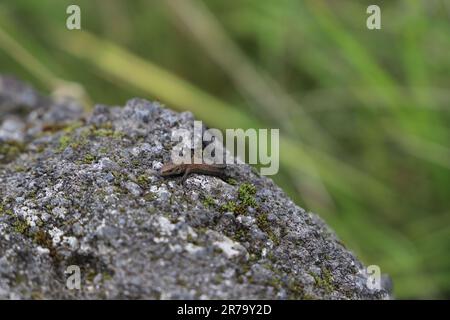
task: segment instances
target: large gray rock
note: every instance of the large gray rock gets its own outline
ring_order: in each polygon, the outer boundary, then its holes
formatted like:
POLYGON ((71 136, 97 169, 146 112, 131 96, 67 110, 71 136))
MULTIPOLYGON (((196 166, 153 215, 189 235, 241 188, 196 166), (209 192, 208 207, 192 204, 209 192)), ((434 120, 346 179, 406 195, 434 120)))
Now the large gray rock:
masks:
POLYGON ((0 87, 0 299, 103 298, 190 299, 222 298, 227 299, 320 299, 389 298, 385 290, 368 290, 363 266, 340 242, 321 219, 297 206, 270 179, 256 175, 248 165, 230 165, 227 170, 234 179, 226 181, 210 176, 192 175, 182 185, 178 180, 159 177, 159 169, 170 157, 172 128, 192 128, 194 119, 191 113, 178 113, 142 99, 133 99, 123 107, 96 106, 92 114, 83 116, 81 107, 73 101, 58 102, 42 97, 30 88, 12 79, 0 78, 8 84, 0 87), (66 285, 69 274, 64 273, 69 265, 79 266, 81 271, 81 289, 69 290, 66 285))

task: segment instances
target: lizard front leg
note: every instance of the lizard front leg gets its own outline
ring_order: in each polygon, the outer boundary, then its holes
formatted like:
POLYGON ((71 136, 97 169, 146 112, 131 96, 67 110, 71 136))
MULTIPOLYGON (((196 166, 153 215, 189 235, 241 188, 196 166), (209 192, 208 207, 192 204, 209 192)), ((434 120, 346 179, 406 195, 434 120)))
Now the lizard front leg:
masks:
POLYGON ((188 167, 187 167, 181 179, 181 184, 184 184, 185 181, 189 175, 190 174, 192 173, 190 168, 188 167))

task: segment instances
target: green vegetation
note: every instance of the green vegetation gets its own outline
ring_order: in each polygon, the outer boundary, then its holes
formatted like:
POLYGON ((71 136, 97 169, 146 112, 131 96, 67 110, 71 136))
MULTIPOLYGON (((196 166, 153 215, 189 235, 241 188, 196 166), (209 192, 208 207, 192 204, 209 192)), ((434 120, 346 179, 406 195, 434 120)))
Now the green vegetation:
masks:
POLYGON ((149 181, 149 180, 146 174, 142 174, 137 177, 137 183, 138 183, 140 187, 145 188, 147 188, 149 181))
POLYGON ((330 293, 334 290, 333 279, 331 273, 328 269, 324 268, 322 268, 322 272, 320 276, 316 274, 311 272, 310 274, 314 279, 317 286, 325 290, 325 292, 329 294, 330 293))
MULTIPOLYGON (((239 186, 238 190, 238 194, 236 200, 232 200, 225 203, 220 206, 219 210, 222 212, 232 212, 237 215, 247 215, 249 207, 258 208, 256 200, 254 196, 256 193, 256 187, 248 183, 244 183, 239 186)), ((215 201, 211 198, 209 200, 207 196, 203 203, 207 206, 215 206, 215 201)))
POLYGON ((28 224, 24 221, 19 219, 16 219, 13 225, 15 232, 22 234, 27 234, 29 228, 28 224))
POLYGON ((223 212, 235 212, 237 208, 237 206, 235 202, 233 201, 228 201, 228 202, 222 205, 220 209, 223 212))
POLYGON ((0 163, 7 163, 14 160, 24 149, 26 147, 22 144, 17 142, 11 142, 13 141, 9 142, 1 142, 0 145, 0 163))
POLYGON ((248 206, 256 208, 258 206, 256 200, 254 196, 256 193, 256 187, 251 184, 247 183, 244 183, 239 187, 238 192, 238 198, 244 206, 248 206))
POLYGON ((63 151, 70 145, 71 141, 72 141, 70 136, 68 135, 62 135, 59 140, 59 147, 57 149, 58 152, 62 152, 63 151))
POLYGON ((210 196, 205 196, 205 197, 202 202, 206 207, 213 207, 215 206, 215 202, 213 198, 210 196))
MULTIPOLYGON (((119 131, 112 130, 111 124, 106 124, 101 127, 91 126, 75 131, 77 129, 83 124, 77 121, 61 128, 63 133, 59 139, 59 144, 54 151, 58 152, 62 152, 69 146, 74 149, 77 150, 82 148, 88 144, 90 140, 94 139, 97 137, 107 137, 115 139, 119 139, 123 137, 123 133, 119 131)), ((96 160, 96 156, 91 154, 86 154, 84 157, 76 161, 76 163, 81 164, 90 164, 96 160)), ((108 152, 108 148, 103 147, 98 150, 98 154, 103 154, 108 152)))
POLYGON ((237 180, 236 180, 232 178, 228 178, 226 182, 231 185, 236 185, 238 184, 237 180))
POLYGON ((0 203, 0 216, 5 215, 7 215, 12 216, 13 214, 13 213, 11 209, 6 209, 6 204, 1 202, 0 203))
POLYGON ((278 245, 280 241, 280 237, 275 234, 272 230, 271 225, 267 218, 267 213, 260 212, 257 217, 256 221, 258 226, 261 230, 265 232, 275 245, 278 245))
MULTIPOLYGON (((396 296, 400 298, 448 297, 450 293, 450 211, 450 126, 450 77, 450 40, 449 4, 445 1, 427 1, 391 0, 382 3, 382 30, 370 31, 365 27, 367 1, 345 1, 337 5, 321 0, 239 1, 124 1, 78 0, 82 10, 82 31, 69 31, 65 28, 66 8, 72 2, 44 0, 35 3, 28 0, 0 2, 0 67, 3 73, 14 74, 47 92, 62 88, 81 99, 89 109, 96 103, 120 105, 133 96, 156 99, 179 111, 190 110, 210 127, 224 128, 280 128, 280 173, 273 178, 300 205, 321 215, 336 231, 345 244, 367 264, 376 264, 393 278, 396 296)), ((244 194, 226 206, 234 212, 241 202, 254 206, 250 190, 243 190, 244 194)), ((1 144, 0 153, 13 160, 21 150, 1 144)), ((112 128, 102 128, 88 139, 114 134, 112 128)), ((62 137, 61 148, 74 142, 62 137)))
POLYGON ((89 164, 93 162, 94 160, 95 162, 95 156, 90 154, 86 154, 83 161, 85 164, 89 164))
POLYGON ((94 136, 103 137, 111 137, 115 139, 121 139, 123 136, 123 132, 117 131, 111 129, 105 128, 97 128, 99 129, 95 129, 92 133, 94 136))

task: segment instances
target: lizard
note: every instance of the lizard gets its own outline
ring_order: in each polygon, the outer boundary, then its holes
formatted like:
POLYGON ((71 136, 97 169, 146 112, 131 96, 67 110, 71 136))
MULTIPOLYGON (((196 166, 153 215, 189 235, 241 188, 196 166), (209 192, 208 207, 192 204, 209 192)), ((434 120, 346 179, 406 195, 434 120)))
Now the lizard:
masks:
POLYGON ((161 176, 166 177, 171 177, 181 175, 183 175, 181 180, 183 183, 190 173, 195 173, 207 175, 219 177, 223 180, 226 176, 225 170, 226 168, 226 164, 177 164, 167 163, 162 166, 161 171, 161 176))

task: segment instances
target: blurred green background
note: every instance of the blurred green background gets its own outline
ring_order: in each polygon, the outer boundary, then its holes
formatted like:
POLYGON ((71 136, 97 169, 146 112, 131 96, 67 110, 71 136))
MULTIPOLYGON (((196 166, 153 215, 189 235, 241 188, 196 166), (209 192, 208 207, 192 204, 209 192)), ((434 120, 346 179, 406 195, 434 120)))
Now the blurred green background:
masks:
POLYGON ((281 128, 281 172, 274 178, 299 205, 317 213, 333 227, 345 244, 367 264, 378 264, 383 272, 392 275, 395 296, 401 298, 450 298, 450 2, 445 0, 350 1, 290 0, 210 0, 206 1, 184 0, 149 1, 103 0, 68 1, 54 0, 1 0, 0 5, 0 73, 16 75, 47 93, 68 93, 81 98, 89 108, 95 103, 118 105, 135 96, 159 100, 176 110, 190 110, 212 128, 281 128), (383 29, 371 31, 366 28, 366 7, 371 4, 381 5, 383 29), (66 8, 70 3, 81 6, 81 31, 66 30, 66 8))

